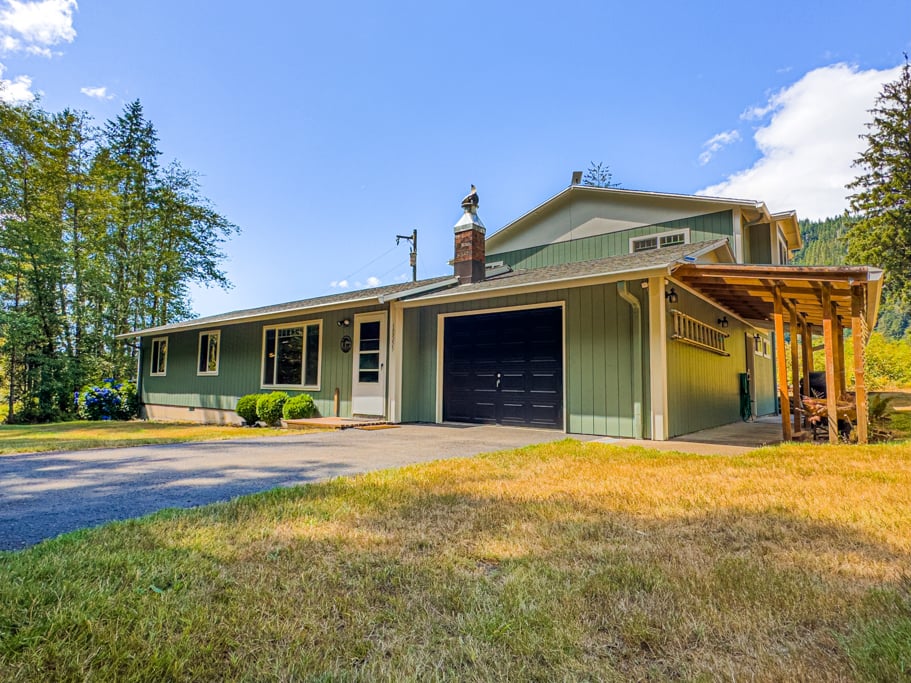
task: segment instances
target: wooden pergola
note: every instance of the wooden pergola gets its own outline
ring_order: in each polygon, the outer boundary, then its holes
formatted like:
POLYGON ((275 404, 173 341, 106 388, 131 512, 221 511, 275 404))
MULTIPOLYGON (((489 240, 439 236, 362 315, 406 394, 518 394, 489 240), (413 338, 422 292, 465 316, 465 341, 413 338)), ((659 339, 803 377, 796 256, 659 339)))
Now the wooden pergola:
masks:
MULTIPOLYGON (((816 267, 727 264, 681 264, 674 269, 671 277, 745 320, 772 325, 775 332, 778 387, 781 409, 783 439, 788 440, 801 431, 801 410, 794 410, 792 431, 792 400, 797 408, 802 409, 801 396, 810 396, 809 375, 813 368, 812 356, 814 327, 822 332, 826 363, 826 411, 829 416, 838 416, 838 400, 845 392, 844 329, 850 325, 854 355, 856 427, 859 444, 868 442, 868 410, 863 361, 866 342, 877 318, 883 273, 881 269, 865 266, 816 267), (790 331, 790 353, 793 379, 792 396, 788 394, 785 329, 790 331), (803 376, 803 387, 797 379, 803 376)), ((837 419, 828 419, 829 443, 838 443, 837 419)))

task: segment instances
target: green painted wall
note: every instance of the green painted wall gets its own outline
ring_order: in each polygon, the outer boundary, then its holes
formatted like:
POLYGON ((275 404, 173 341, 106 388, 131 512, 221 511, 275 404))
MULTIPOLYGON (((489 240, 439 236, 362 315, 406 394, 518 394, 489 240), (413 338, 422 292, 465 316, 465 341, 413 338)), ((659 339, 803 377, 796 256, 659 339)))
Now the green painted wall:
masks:
POLYGON ((629 253, 629 242, 631 238, 651 235, 679 228, 690 228, 690 242, 699 242, 731 237, 733 232, 732 211, 723 211, 621 231, 512 251, 487 254, 487 262, 503 261, 514 268, 535 268, 566 263, 584 261, 629 253))
MULTIPOLYGON (((733 422, 740 420, 739 374, 746 371, 746 359, 745 332, 751 329, 729 316, 728 336, 725 346, 729 356, 724 356, 671 339, 673 332, 673 321, 668 313, 668 340, 667 345, 669 432, 671 437, 733 422)), ((722 311, 685 291, 680 291, 678 304, 668 307, 679 310, 713 327, 718 327, 716 320, 724 315, 722 311)))
MULTIPOLYGON (((321 415, 332 416, 334 391, 337 386, 340 391, 340 412, 342 416, 351 416, 352 352, 344 353, 339 349, 339 341, 344 334, 354 335, 353 327, 339 328, 337 322, 345 317, 353 320, 354 314, 384 309, 380 305, 316 314, 300 314, 286 318, 208 328, 221 330, 221 346, 218 376, 196 376, 196 359, 199 330, 169 333, 167 377, 151 377, 149 358, 152 337, 142 338, 143 363, 142 398, 143 403, 177 406, 216 408, 233 410, 239 397, 249 393, 264 393, 272 390, 261 388, 261 362, 264 326, 290 322, 323 319, 320 391, 306 391, 312 395, 321 415)), ((303 392, 282 389, 292 395, 303 392)))
MULTIPOLYGON (((616 283, 467 302, 460 302, 404 311, 403 422, 434 422, 436 417, 437 353, 437 322, 439 314, 565 301, 565 386, 564 403, 568 417, 567 430, 572 433, 633 437, 633 390, 631 336, 632 314, 630 306, 618 296, 616 283)), ((630 282, 630 291, 641 301, 643 322, 643 421, 648 431, 648 365, 647 296, 639 281, 630 282)))
POLYGON ((744 257, 744 263, 761 264, 772 264, 772 257, 770 237, 770 229, 768 224, 757 225, 749 226, 745 229, 747 233, 745 243, 746 247, 744 257))

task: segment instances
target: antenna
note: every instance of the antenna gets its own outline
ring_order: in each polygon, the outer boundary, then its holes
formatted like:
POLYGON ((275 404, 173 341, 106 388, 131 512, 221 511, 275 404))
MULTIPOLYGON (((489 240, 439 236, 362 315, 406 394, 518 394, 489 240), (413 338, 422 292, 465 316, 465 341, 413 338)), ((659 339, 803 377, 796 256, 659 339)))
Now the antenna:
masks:
POLYGON ((417 231, 415 228, 411 235, 396 235, 396 245, 399 245, 401 240, 406 240, 411 244, 410 259, 410 263, 412 270, 413 281, 417 282, 417 231))

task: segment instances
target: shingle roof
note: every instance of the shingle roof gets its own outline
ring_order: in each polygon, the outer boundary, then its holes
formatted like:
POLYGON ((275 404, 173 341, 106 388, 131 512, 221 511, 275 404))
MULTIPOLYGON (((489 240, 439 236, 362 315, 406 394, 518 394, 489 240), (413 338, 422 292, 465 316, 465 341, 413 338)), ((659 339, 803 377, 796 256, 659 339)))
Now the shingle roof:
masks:
MULTIPOLYGON (((636 253, 538 268, 517 270, 474 283, 468 283, 409 298, 408 301, 426 301, 442 297, 475 293, 481 295, 488 291, 622 273, 651 270, 666 267, 690 255, 707 252, 727 244, 725 238, 719 240, 680 245, 636 253)), ((453 278, 448 275, 434 278, 336 294, 261 307, 239 310, 131 332, 120 337, 145 336, 179 330, 206 327, 217 324, 277 316, 284 313, 291 314, 306 310, 355 303, 368 304, 378 302, 381 297, 437 283, 442 283, 453 278)))
POLYGON ((671 246, 658 249, 585 261, 575 262, 531 269, 521 269, 473 283, 464 284, 448 289, 408 299, 413 302, 474 293, 480 294, 487 291, 593 277, 666 268, 690 255, 711 251, 727 244, 727 239, 718 240, 671 246))
POLYGON ((243 309, 215 315, 192 319, 167 325, 142 329, 120 336, 125 337, 143 336, 188 328, 203 327, 219 323, 240 321, 246 319, 272 316, 283 313, 294 313, 299 311, 348 303, 377 301, 381 296, 409 290, 417 287, 447 280, 453 276, 441 276, 427 279, 335 294, 254 308, 243 309))

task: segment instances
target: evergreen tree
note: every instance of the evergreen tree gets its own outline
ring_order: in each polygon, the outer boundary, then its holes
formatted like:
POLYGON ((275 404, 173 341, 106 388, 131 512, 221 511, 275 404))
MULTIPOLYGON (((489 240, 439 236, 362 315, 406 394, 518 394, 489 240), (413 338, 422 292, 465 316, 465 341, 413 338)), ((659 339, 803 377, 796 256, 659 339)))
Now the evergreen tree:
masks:
POLYGON ((854 192, 850 199, 850 211, 856 219, 848 233, 848 255, 851 262, 872 264, 885 268, 888 272, 884 287, 887 306, 898 306, 907 312, 911 299, 911 66, 906 59, 898 79, 885 85, 871 111, 872 120, 867 126, 868 132, 862 136, 868 146, 855 163, 862 173, 847 187, 854 192))
POLYGON ((612 182, 612 173, 608 165, 598 162, 599 163, 591 162, 590 166, 583 176, 581 185, 604 188, 615 188, 620 187, 620 183, 616 183, 612 182))

